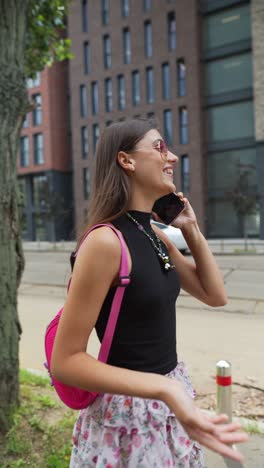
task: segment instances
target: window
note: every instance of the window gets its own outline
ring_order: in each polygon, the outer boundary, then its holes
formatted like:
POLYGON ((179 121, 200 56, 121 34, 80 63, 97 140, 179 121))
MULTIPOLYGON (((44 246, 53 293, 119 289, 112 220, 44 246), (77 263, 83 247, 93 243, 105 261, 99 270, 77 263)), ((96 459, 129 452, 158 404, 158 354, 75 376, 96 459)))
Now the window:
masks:
POLYGON ((205 76, 206 80, 205 91, 206 95, 212 95, 244 89, 252 87, 253 80, 252 77, 252 53, 247 53, 245 54, 233 55, 232 57, 228 57, 218 60, 210 61, 205 64, 205 76))
POLYGON ((82 117, 86 117, 87 115, 87 94, 86 85, 80 85, 80 116, 82 117))
POLYGON ((29 166, 29 140, 28 136, 21 136, 20 139, 20 166, 23 167, 29 166))
POLYGON ((88 157, 89 146, 88 141, 88 130, 86 126, 82 126, 84 127, 81 127, 81 146, 82 158, 85 159, 88 157))
POLYGON ((172 146, 173 142, 173 132, 172 115, 172 111, 170 110, 166 110, 163 112, 164 126, 164 135, 166 143, 170 146, 172 146))
POLYGON ((173 12, 169 12, 171 13, 168 13, 167 21, 168 33, 168 47, 169 51, 172 51, 176 49, 176 24, 175 13, 173 12))
POLYGON ((89 168, 83 168, 83 196, 86 201, 89 197, 90 193, 90 173, 88 169, 89 168))
POLYGON ((40 80, 41 80, 40 76, 40 72, 37 72, 34 78, 29 78, 27 81, 27 88, 31 88, 35 87, 40 86, 40 80))
POLYGON ((234 43, 239 41, 251 39, 251 25, 250 4, 241 6, 233 8, 229 8, 223 11, 206 16, 203 22, 203 45, 204 49, 208 50, 234 43))
POLYGON ((243 138, 249 138, 254 137, 254 124, 253 105, 251 100, 238 103, 218 106, 207 109, 208 129, 208 140, 213 143, 243 138))
POLYGON ((82 0, 81 11, 82 28, 82 32, 88 32, 88 11, 87 0, 82 0))
POLYGON ((118 109, 120 110, 124 110, 126 106, 126 101, 125 84, 125 80, 124 75, 118 75, 117 80, 118 101, 118 109))
POLYGON ((105 25, 109 24, 109 0, 102 0, 101 9, 102 7, 102 24, 105 25))
POLYGON ((44 164, 44 160, 43 141, 43 134, 39 133, 33 135, 33 139, 34 157, 34 162, 37 166, 38 165, 44 164))
POLYGON ((189 140, 188 129, 188 111, 186 107, 183 107, 179 108, 179 131, 180 143, 183 144, 187 144, 189 140))
POLYGON ((133 71, 132 74, 132 98, 133 104, 134 106, 138 106, 140 103, 140 76, 139 71, 133 71))
POLYGON ((171 86, 170 71, 170 67, 169 63, 163 63, 162 66, 162 91, 163 99, 167 100, 171 98, 171 86))
POLYGON ((49 190, 47 176, 45 175, 37 175, 33 176, 33 200, 34 208, 39 209, 37 210, 45 208, 48 201, 47 198, 49 194, 49 190))
POLYGON ((186 154, 181 156, 181 188, 184 193, 189 192, 190 190, 190 171, 189 156, 186 154))
POLYGON ((153 52, 152 45, 152 25, 150 21, 145 21, 144 26, 144 32, 145 50, 145 56, 148 57, 152 57, 153 52))
POLYGON ((155 99, 155 91, 154 72, 153 67, 147 67, 146 70, 146 93, 147 103, 154 103, 155 99))
POLYGON ((104 63, 104 67, 107 69, 111 68, 111 43, 110 36, 108 35, 104 35, 103 40, 103 47, 104 63))
POLYGON ((98 87, 98 83, 95 81, 91 83, 91 95, 92 113, 93 115, 97 114, 99 110, 99 102, 98 87))
POLYGON ((150 10, 152 5, 152 0, 143 0, 143 9, 145 12, 150 10))
POLYGON ((108 78, 106 79, 105 80, 105 102, 106 112, 112 112, 113 110, 113 96, 112 83, 112 79, 108 78))
POLYGON ((100 134, 100 129, 98 124, 93 124, 92 128, 93 138, 93 150, 94 154, 96 152, 96 148, 97 142, 99 138, 100 134))
POLYGON ((126 64, 130 64, 131 62, 131 38, 130 31, 128 28, 124 28, 126 29, 123 29, 123 45, 124 63, 126 64))
POLYGON ((128 0, 121 0, 121 6, 122 16, 124 17, 128 17, 130 12, 130 1, 128 0))
POLYGON ((22 124, 22 128, 27 128, 29 124, 29 121, 28 114, 25 114, 22 124))
POLYGON ((42 123, 42 97, 40 94, 36 94, 32 96, 32 99, 34 103, 34 107, 35 106, 32 112, 32 121, 34 126, 41 125, 42 123))
POLYGON ((186 67, 184 59, 179 59, 177 62, 177 78, 178 92, 178 96, 181 97, 186 95, 186 67))
POLYGON ((90 46, 89 42, 85 41, 83 45, 83 54, 84 68, 84 72, 85 74, 89 74, 91 70, 91 59, 90 50, 90 46))

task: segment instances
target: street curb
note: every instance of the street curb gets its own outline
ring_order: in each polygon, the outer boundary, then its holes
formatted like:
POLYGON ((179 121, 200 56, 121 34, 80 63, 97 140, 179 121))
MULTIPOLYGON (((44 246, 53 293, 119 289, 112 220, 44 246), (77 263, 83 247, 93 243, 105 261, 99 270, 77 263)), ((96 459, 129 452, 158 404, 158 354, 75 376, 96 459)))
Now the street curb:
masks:
MULTIPOLYGON (((254 419, 252 419, 241 417, 233 417, 233 422, 239 422, 245 431, 255 433, 255 432, 259 434, 264 435, 264 422, 259 422, 254 419), (253 428, 250 431, 249 428, 253 428)), ((49 377, 47 371, 29 368, 26 368, 25 370, 35 375, 36 375, 47 378, 48 381, 49 377)), ((216 414, 215 412, 208 410, 202 409, 202 411, 211 417, 215 416, 216 414)))

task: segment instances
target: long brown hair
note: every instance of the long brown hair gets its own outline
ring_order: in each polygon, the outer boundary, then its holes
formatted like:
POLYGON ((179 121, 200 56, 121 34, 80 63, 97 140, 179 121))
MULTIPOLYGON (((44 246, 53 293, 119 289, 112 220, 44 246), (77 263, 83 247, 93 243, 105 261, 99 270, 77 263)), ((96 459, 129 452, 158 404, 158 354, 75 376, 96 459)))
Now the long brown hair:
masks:
POLYGON ((140 119, 131 119, 123 122, 119 122, 105 128, 102 133, 98 142, 95 157, 95 164, 92 172, 91 191, 88 208, 87 220, 80 233, 78 241, 78 245, 85 232, 92 226, 99 223, 107 223, 122 215, 127 211, 131 195, 129 178, 117 161, 117 156, 120 151, 128 152, 134 149, 136 145, 150 129, 157 128, 157 124, 154 120, 140 119))

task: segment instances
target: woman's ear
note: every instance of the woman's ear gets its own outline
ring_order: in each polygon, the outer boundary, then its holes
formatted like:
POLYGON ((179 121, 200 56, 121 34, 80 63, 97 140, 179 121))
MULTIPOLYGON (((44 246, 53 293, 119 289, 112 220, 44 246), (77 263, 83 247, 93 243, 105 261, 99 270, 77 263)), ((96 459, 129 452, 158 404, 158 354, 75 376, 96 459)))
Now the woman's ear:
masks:
POLYGON ((125 170, 128 175, 135 171, 135 161, 131 156, 131 155, 123 151, 120 151, 117 156, 117 161, 120 166, 125 170))

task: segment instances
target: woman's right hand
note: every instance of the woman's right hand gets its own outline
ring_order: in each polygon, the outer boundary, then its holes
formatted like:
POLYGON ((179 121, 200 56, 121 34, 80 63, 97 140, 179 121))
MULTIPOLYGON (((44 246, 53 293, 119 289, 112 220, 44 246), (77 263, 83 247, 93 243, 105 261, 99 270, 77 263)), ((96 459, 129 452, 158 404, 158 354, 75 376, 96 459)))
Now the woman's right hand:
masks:
POLYGON ((186 392, 180 382, 169 379, 168 385, 162 397, 162 399, 176 416, 179 421, 191 439, 195 440, 204 446, 218 453, 223 456, 228 457, 234 460, 242 462, 243 458, 242 454, 232 447, 233 444, 244 442, 248 440, 247 434, 241 430, 241 425, 238 423, 227 423, 228 417, 222 414, 210 418, 201 410, 197 407, 191 398, 186 392))

